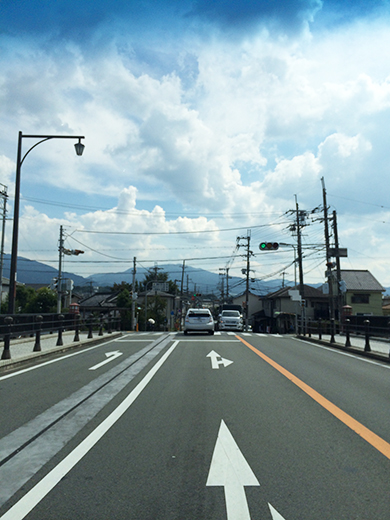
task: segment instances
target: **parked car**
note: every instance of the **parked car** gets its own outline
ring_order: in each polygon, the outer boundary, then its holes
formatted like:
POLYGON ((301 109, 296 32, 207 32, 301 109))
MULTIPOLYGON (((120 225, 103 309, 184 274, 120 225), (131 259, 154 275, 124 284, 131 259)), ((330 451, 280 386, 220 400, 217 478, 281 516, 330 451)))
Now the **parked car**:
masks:
POLYGON ((190 308, 187 312, 185 319, 184 328, 184 334, 188 334, 188 332, 204 331, 210 334, 214 334, 214 320, 211 313, 209 309, 190 308))
POLYGON ((223 310, 219 317, 219 330, 243 331, 244 325, 242 316, 238 310, 223 310))

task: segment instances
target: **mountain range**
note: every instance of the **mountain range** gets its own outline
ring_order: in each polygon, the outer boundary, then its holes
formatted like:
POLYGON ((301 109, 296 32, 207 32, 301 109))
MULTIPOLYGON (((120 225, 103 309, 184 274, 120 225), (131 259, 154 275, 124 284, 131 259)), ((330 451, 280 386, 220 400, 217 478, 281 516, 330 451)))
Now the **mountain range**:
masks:
MULTIPOLYGON (((43 263, 18 256, 17 280, 22 283, 40 285, 49 285, 54 277, 58 277, 58 270, 43 263)), ((206 270, 185 265, 183 284, 184 288, 194 292, 208 294, 214 292, 221 283, 221 277, 218 273, 214 273, 206 270)), ((63 271, 63 277, 72 279, 75 286, 84 287, 111 287, 115 283, 119 284, 123 281, 131 283, 133 278, 133 271, 131 267, 123 272, 109 273, 99 273, 86 277, 63 271)), ((168 278, 181 286, 182 264, 163 264, 157 268, 169 274, 168 278)), ((256 282, 256 292, 265 294, 281 288, 282 284, 280 279, 276 280, 268 280, 263 284, 256 282)), ((233 295, 243 293, 245 289, 245 278, 231 276, 229 280, 229 294, 233 295)), ((9 279, 10 269, 10 255, 5 253, 3 264, 3 276, 9 279)), ((141 282, 152 269, 137 267, 136 280, 141 282)), ((285 282, 286 285, 292 285, 292 282, 285 282)), ((226 277, 224 277, 225 288, 226 292, 226 277)))

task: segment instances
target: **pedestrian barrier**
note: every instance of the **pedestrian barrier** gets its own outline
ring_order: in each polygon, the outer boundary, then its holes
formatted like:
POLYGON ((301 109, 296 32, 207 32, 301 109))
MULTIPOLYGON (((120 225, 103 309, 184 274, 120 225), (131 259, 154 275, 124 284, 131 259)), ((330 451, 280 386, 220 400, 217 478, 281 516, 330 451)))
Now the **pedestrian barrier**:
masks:
MULTIPOLYGON (((333 319, 327 320, 318 319, 317 321, 308 320, 305 325, 299 324, 298 330, 307 331, 297 335, 305 338, 306 334, 309 338, 318 336, 318 340, 325 341, 323 336, 329 336, 328 344, 336 344, 335 335, 345 337, 345 341, 343 346, 347 349, 359 345, 364 341, 363 352, 372 352, 371 342, 375 339, 383 342, 390 341, 390 320, 386 327, 373 325, 370 319, 359 320, 353 320, 349 317, 344 319, 341 323, 333 319)), ((338 341, 340 345, 340 337, 338 341)), ((390 349, 389 351, 389 359, 390 357, 390 349)))
POLYGON ((57 341, 56 346, 63 346, 63 333, 66 331, 74 331, 74 342, 80 341, 80 331, 87 331, 89 339, 93 338, 93 334, 97 329, 99 337, 103 335, 104 329, 109 335, 114 330, 121 330, 121 321, 119 317, 105 316, 101 313, 99 316, 91 315, 86 318, 82 318, 80 314, 68 313, 66 314, 19 314, 4 316, 0 316, 0 337, 3 341, 3 350, 1 359, 11 359, 11 345, 13 340, 25 337, 35 337, 33 352, 37 352, 41 351, 41 341, 42 335, 49 334, 57 334, 57 341))

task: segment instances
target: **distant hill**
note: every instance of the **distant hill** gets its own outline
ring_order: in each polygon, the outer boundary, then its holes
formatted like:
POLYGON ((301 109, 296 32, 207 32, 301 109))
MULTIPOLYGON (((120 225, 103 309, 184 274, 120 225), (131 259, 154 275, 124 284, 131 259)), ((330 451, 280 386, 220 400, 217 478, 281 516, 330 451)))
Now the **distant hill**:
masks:
MULTIPOLYGON (((49 285, 52 279, 58 275, 58 270, 42 263, 21 257, 18 257, 17 266, 17 281, 21 283, 30 284, 36 284, 49 285)), ((63 272, 63 278, 70 278, 74 281, 75 285, 82 285, 86 283, 85 278, 68 272, 63 272)), ((9 278, 10 274, 10 267, 11 255, 5 253, 4 257, 3 272, 4 277, 9 278)))
MULTIPOLYGON (((45 264, 18 256, 18 281, 22 283, 49 285, 52 279, 57 276, 58 270, 45 264)), ((221 281, 219 274, 202 269, 186 265, 184 275, 184 288, 187 288, 187 282, 190 292, 196 288, 196 292, 206 294, 217 292, 221 281)), ((117 273, 98 273, 88 277, 84 277, 68 272, 63 273, 64 278, 71 278, 76 286, 90 286, 92 282, 93 287, 110 287, 115 283, 119 284, 123 281, 131 283, 133 276, 131 267, 125 271, 117 273)), ((250 287, 256 294, 263 295, 281 289, 281 279, 251 283, 250 287)), ((182 276, 182 264, 162 264, 158 267, 168 274, 170 280, 175 281, 180 288, 182 276)), ((245 290, 245 277, 229 277, 229 295, 242 294, 245 290)), ((4 254, 3 276, 9 278, 10 266, 10 254, 4 254)), ((142 267, 137 267, 136 280, 140 282, 144 279, 149 270, 142 267)), ((285 280, 285 285, 292 286, 293 282, 285 280)), ((323 284, 311 284, 315 287, 319 287, 323 284)), ((390 288, 386 288, 386 293, 390 295, 390 288)))
MULTIPOLYGON (((218 273, 214 273, 203 269, 186 265, 184 275, 184 289, 188 286, 190 291, 194 290, 198 293, 208 294, 216 291, 220 284, 221 278, 218 273)), ((93 282, 93 286, 97 286, 102 287, 107 286, 111 286, 115 283, 119 284, 123 281, 131 284, 133 276, 132 273, 132 268, 119 273, 106 273, 96 274, 87 278, 87 283, 93 282)), ((182 264, 162 264, 158 267, 168 274, 169 279, 176 282, 180 287, 182 276, 182 264)), ((281 279, 276 280, 267 280, 267 282, 258 282, 249 286, 257 286, 256 293, 266 294, 281 288, 281 279)), ((245 277, 229 277, 229 295, 235 295, 245 292, 245 277)), ((140 282, 144 280, 145 276, 148 272, 148 269, 137 267, 136 280, 140 282)), ((291 282, 285 281, 286 285, 291 285, 291 282)), ((226 291, 226 276, 224 290, 226 291)))

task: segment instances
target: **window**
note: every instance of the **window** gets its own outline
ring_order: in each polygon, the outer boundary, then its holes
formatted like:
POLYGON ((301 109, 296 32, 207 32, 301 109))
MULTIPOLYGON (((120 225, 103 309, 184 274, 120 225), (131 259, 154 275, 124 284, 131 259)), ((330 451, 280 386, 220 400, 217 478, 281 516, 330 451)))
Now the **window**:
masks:
POLYGON ((353 294, 351 298, 351 303, 356 304, 369 304, 369 294, 353 294))

